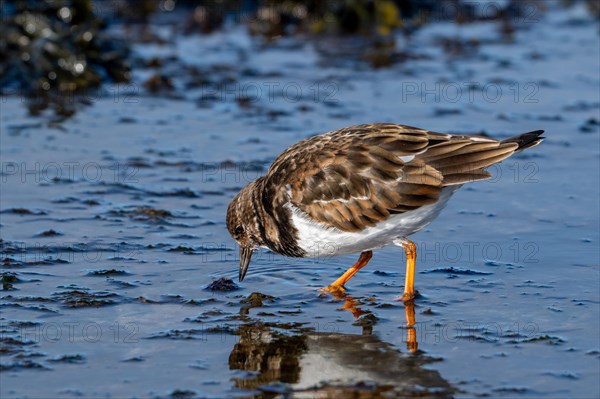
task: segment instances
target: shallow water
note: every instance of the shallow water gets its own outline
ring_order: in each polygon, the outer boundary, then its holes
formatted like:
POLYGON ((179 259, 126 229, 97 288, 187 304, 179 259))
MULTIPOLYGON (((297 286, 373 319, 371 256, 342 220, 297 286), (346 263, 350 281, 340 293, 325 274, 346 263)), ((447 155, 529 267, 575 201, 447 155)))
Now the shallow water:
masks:
MULTIPOLYGON (((597 24, 584 20, 573 23, 576 14, 550 11, 543 20, 515 33, 515 43, 503 43, 488 25, 447 26, 442 23, 420 30, 406 46, 423 57, 379 72, 326 63, 313 48, 284 41, 274 48, 262 48, 237 30, 214 34, 207 42, 197 37, 182 38, 172 52, 194 65, 230 64, 236 84, 185 89, 182 100, 124 95, 102 96, 59 127, 28 117, 20 98, 2 98, 0 129, 2 165, 0 204, 2 283, 0 327, 1 397, 257 397, 344 398, 360 394, 375 397, 598 397, 600 296, 599 227, 599 44, 597 24), (317 289, 336 278, 356 257, 290 259, 266 252, 256 254, 245 281, 225 292, 206 289, 214 280, 237 277, 238 254, 223 221, 229 199, 245 184, 264 172, 270 161, 287 146, 306 136, 348 125, 376 121, 392 121, 446 132, 485 133, 498 137, 545 128, 546 142, 491 169, 496 178, 462 188, 435 222, 413 237, 419 248, 417 286, 421 294, 412 310, 396 300, 404 286, 404 257, 397 247, 377 251, 369 266, 352 280, 345 300, 321 295, 317 289), (491 37, 475 55, 452 58, 431 43, 448 32, 458 37, 491 37), (204 57, 205 52, 224 42, 217 59, 204 57), (234 69, 243 60, 246 73, 234 69)), ((142 58, 166 51, 147 44, 136 49, 142 58)))

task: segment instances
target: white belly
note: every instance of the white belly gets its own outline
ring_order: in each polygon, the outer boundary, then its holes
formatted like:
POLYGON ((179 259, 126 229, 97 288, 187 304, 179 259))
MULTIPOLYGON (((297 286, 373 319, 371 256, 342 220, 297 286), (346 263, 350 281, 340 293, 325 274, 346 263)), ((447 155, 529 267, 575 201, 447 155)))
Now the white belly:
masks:
POLYGON ((292 207, 292 221, 299 234, 298 244, 306 253, 307 257, 316 257, 348 254, 370 250, 390 245, 396 240, 407 237, 422 229, 438 216, 451 196, 461 185, 445 187, 441 192, 439 200, 435 204, 423 206, 415 210, 399 214, 392 215, 386 220, 379 223, 373 227, 369 227, 359 232, 345 232, 311 220, 306 214, 292 207))

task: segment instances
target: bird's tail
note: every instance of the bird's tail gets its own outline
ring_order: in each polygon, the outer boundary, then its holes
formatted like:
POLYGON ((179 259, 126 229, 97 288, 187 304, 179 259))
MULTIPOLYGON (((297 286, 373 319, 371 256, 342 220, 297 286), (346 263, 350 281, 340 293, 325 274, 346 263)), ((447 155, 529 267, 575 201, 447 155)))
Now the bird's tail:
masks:
POLYGON ((545 138, 540 135, 544 133, 543 129, 521 134, 501 141, 501 143, 517 143, 519 147, 514 152, 519 152, 532 147, 539 145, 543 140, 545 138))

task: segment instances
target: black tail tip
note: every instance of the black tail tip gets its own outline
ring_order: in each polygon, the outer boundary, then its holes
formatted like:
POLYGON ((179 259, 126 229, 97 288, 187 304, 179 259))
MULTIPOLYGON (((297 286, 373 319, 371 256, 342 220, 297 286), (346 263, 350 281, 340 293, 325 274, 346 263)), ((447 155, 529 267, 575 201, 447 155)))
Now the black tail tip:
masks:
POLYGON ((545 132, 542 130, 537 130, 518 135, 501 141, 501 143, 517 143, 518 147, 515 151, 521 151, 535 146, 541 143, 545 137, 540 136, 545 132))

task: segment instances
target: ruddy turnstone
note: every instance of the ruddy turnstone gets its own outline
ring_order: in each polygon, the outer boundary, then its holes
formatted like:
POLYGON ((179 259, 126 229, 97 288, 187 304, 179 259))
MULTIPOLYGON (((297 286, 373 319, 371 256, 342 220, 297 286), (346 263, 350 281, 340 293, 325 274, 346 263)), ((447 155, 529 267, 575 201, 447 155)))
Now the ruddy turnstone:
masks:
POLYGON ((332 292, 343 292, 345 284, 372 258, 372 250, 393 244, 403 247, 407 260, 403 300, 412 300, 415 295, 414 285, 416 246, 408 237, 426 226, 436 218, 454 192, 466 183, 491 177, 485 168, 502 161, 516 152, 538 145, 543 139, 541 130, 525 133, 501 141, 481 136, 443 134, 404 125, 382 123, 352 126, 305 139, 290 147, 276 158, 265 175, 251 182, 234 197, 227 210, 227 228, 240 247, 239 281, 244 280, 254 249, 265 247, 276 253, 292 257, 317 257, 361 252, 358 261, 326 289, 332 292))

